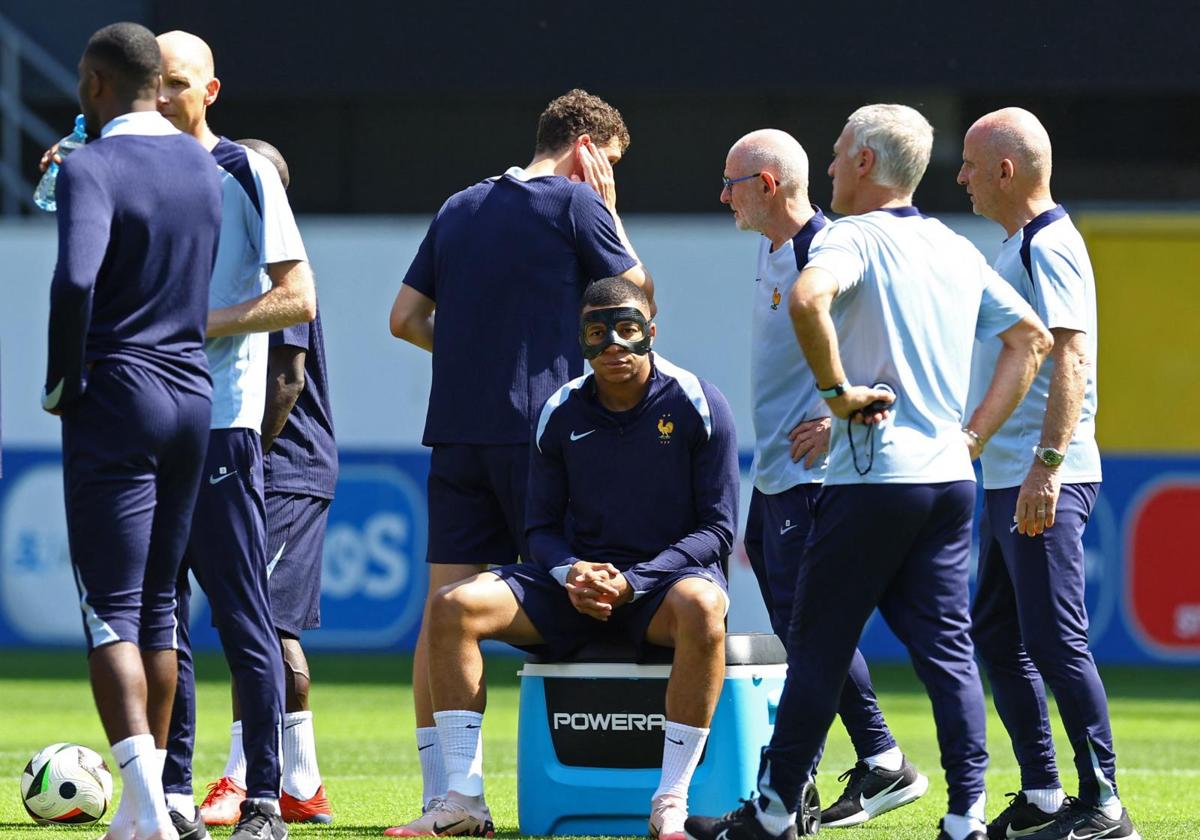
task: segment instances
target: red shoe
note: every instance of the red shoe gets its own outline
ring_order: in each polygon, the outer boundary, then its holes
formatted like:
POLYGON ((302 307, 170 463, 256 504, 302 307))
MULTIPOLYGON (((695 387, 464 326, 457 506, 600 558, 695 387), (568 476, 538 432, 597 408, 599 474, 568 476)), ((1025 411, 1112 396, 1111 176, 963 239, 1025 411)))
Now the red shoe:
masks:
POLYGON ((246 798, 246 790, 228 777, 222 777, 217 781, 208 785, 208 792, 200 808, 200 815, 205 825, 236 825, 241 818, 241 804, 246 798))
POLYGON ((327 824, 333 822, 333 814, 322 784, 311 798, 304 800, 299 800, 284 791, 281 795, 279 802, 282 817, 285 822, 303 822, 327 824))

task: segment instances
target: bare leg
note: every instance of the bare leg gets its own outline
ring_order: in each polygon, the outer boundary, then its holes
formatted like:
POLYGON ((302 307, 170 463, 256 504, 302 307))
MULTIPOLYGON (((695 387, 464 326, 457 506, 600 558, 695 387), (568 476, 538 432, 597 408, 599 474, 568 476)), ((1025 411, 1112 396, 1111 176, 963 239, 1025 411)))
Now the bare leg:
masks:
POLYGON ((428 630, 431 621, 430 612, 430 603, 434 595, 443 587, 474 576, 486 570, 485 565, 447 564, 429 564, 429 588, 422 623, 414 653, 413 670, 412 678, 414 706, 417 727, 433 727, 434 723, 429 676, 430 644, 428 636, 428 630))
POLYGON ((142 652, 141 657, 147 685, 147 720, 158 749, 165 749, 167 741, 177 682, 177 669, 178 661, 176 651, 172 649, 142 652))
POLYGON ((699 728, 708 728, 719 697, 724 677, 724 622, 726 602, 724 594, 713 582, 697 577, 685 578, 674 585, 651 621, 647 631, 647 640, 654 644, 674 647, 675 651, 670 679, 667 686, 666 709, 668 720, 699 728))
MULTIPOLYGON (((146 671, 138 648, 130 642, 118 642, 94 649, 89 657, 89 668, 94 699, 110 745, 134 735, 147 734, 151 732, 147 711, 148 688, 146 671)), ((169 695, 172 700, 174 688, 172 684, 169 695)), ((165 728, 162 733, 165 745, 165 728)))

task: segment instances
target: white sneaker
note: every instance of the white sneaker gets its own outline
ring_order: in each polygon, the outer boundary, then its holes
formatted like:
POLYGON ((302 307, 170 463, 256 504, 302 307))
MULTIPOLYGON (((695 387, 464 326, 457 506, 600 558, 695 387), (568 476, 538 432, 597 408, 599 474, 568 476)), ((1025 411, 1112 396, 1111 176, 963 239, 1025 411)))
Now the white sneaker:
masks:
POLYGON ((408 824, 388 828, 383 834, 393 837, 455 836, 494 837, 494 826, 489 810, 481 797, 477 798, 464 797, 450 791, 445 797, 434 798, 426 805, 422 815, 408 824))
POLYGON ((685 840, 685 833, 684 824, 688 814, 685 800, 672 796, 663 796, 652 801, 652 810, 649 820, 649 836, 658 840, 685 840))

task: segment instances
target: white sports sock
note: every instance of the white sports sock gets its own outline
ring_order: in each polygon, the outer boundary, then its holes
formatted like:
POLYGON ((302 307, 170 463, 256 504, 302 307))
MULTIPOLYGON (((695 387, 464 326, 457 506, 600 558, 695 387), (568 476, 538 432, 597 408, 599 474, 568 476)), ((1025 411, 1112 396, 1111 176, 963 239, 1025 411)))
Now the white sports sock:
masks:
POLYGON ((450 710, 434 713, 438 737, 446 769, 448 790, 472 797, 483 796, 483 773, 481 725, 483 716, 479 713, 466 710, 450 710))
POLYGON ((1022 791, 1028 802, 1048 814, 1053 814, 1061 808, 1066 798, 1062 787, 1050 789, 1027 789, 1022 791))
POLYGON ((1118 797, 1114 795, 1100 804, 1100 808, 1107 818, 1115 820, 1120 818, 1123 806, 1118 797))
POLYGON ((246 789, 246 761, 243 749, 242 732, 242 721, 232 722, 229 754, 223 774, 224 777, 228 777, 240 787, 246 789))
POLYGON ((981 832, 986 835, 987 830, 986 821, 986 794, 982 792, 972 804, 965 815, 953 814, 947 814, 942 821, 943 829, 952 840, 964 840, 973 832, 981 832))
POLYGON ((903 764, 903 754, 899 747, 893 747, 879 754, 863 759, 864 763, 871 769, 880 768, 887 771, 896 772, 900 770, 903 764))
POLYGON ((282 789, 290 795, 301 801, 312 798, 322 783, 317 761, 312 711, 285 713, 282 773, 282 789))
POLYGON ((186 817, 190 820, 195 816, 195 802, 192 794, 175 792, 167 792, 165 796, 168 809, 176 812, 186 817))
POLYGON ((164 826, 171 826, 162 785, 163 760, 166 752, 156 750, 152 734, 133 735, 112 745, 111 750, 123 782, 122 801, 118 808, 119 815, 123 810, 122 821, 128 819, 139 835, 148 835, 164 826))
POLYGON ((698 728, 667 720, 665 725, 662 769, 659 785, 653 796, 654 800, 664 795, 678 797, 686 803, 690 781, 699 761, 710 730, 706 728, 698 728))
POLYGON ((786 831, 789 826, 795 824, 796 816, 794 812, 783 814, 774 814, 763 810, 756 796, 756 805, 757 819, 766 831, 776 836, 786 831))
POLYGON ((427 806, 432 799, 445 796, 447 789, 447 779, 445 766, 438 738, 436 725, 429 727, 417 727, 416 732, 416 740, 422 776, 423 806, 427 806))

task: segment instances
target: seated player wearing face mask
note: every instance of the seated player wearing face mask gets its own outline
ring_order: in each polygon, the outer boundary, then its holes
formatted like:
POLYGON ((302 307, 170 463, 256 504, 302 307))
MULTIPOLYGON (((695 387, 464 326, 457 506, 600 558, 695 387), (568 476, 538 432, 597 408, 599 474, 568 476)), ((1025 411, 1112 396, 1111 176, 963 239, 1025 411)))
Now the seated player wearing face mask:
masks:
POLYGON ((480 641, 491 638, 562 656, 599 637, 675 648, 672 674, 667 687, 663 771, 652 805, 651 836, 683 840, 688 784, 702 753, 724 674, 724 620, 728 606, 727 583, 719 563, 731 550, 736 520, 739 481, 733 420, 726 399, 712 386, 649 351, 655 332, 648 300, 639 287, 621 278, 609 278, 590 285, 583 296, 580 343, 593 371, 564 385, 543 407, 533 440, 526 522, 531 561, 497 568, 440 590, 431 603, 432 698, 449 779, 449 796, 415 823, 387 832, 395 836, 485 834, 493 829, 483 795, 481 732, 485 695, 480 641))

